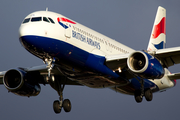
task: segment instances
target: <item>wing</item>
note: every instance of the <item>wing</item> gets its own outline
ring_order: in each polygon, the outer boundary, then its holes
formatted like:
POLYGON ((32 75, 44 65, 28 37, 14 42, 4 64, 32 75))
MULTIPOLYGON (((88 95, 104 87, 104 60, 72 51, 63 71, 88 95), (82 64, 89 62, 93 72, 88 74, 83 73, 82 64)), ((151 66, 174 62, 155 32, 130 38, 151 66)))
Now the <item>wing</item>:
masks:
POLYGON ((119 69, 119 68, 123 69, 127 64, 127 58, 128 58, 130 54, 119 54, 115 55, 110 55, 106 56, 106 64, 110 69, 114 70, 114 71, 119 69))
MULTIPOLYGON (((37 66, 26 68, 19 68, 22 69, 28 73, 37 72, 45 79, 42 81, 38 81, 38 83, 43 84, 48 84, 47 80, 46 79, 48 75, 48 71, 46 65, 40 65, 42 66, 37 66)), ((54 67, 51 72, 51 74, 59 77, 60 78, 64 78, 65 76, 55 67, 54 67)), ((65 85, 82 85, 78 83, 67 78, 65 79, 60 79, 63 81, 60 81, 67 84, 65 85), (65 81, 66 79, 66 83, 65 81)), ((3 77, 7 71, 4 71, 0 72, 0 84, 3 84, 3 77)))
MULTIPOLYGON (((164 68, 167 68, 174 65, 175 64, 179 64, 180 62, 180 47, 172 47, 174 48, 159 49, 161 50, 151 51, 146 51, 146 53, 155 57, 162 64, 164 68)), ((129 54, 125 54, 113 55, 106 56, 106 65, 111 69, 115 71, 121 69, 125 69, 123 68, 127 67, 128 61, 127 61, 130 56, 132 56, 133 53, 129 54)), ((180 79, 180 73, 178 73, 169 75, 167 76, 171 78, 172 79, 180 79)))

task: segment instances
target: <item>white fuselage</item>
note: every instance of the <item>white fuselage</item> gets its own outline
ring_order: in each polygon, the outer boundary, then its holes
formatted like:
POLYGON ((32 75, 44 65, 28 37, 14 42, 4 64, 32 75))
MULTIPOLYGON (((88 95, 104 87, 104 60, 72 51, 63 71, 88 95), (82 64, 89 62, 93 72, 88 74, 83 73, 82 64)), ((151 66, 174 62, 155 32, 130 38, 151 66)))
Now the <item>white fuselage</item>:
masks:
MULTIPOLYGON (((65 16, 53 12, 45 11, 38 11, 40 12, 36 12, 32 13, 25 18, 40 17, 49 17, 53 19, 55 23, 55 24, 50 23, 48 24, 44 21, 27 22, 27 23, 22 24, 19 30, 20 30, 20 36, 30 35, 34 35, 47 37, 52 38, 66 42, 71 44, 77 47, 90 53, 94 51, 100 51, 96 53, 98 54, 99 53, 104 56, 106 55, 121 54, 129 53, 134 51, 134 50, 114 40, 95 31, 80 24, 76 22, 73 22, 77 24, 73 24, 69 22, 62 21, 62 23, 68 26, 68 28, 66 29, 64 28, 58 23, 57 18, 66 18, 65 16), (91 45, 96 42, 100 45, 91 45), (93 43, 89 43, 92 41, 93 43), (73 34, 75 33, 76 35, 73 34), (88 40, 89 38, 89 42, 88 40)), ((69 18, 66 19, 70 20, 69 18)))
MULTIPOLYGON (((62 42, 66 44, 66 43, 79 49, 86 52, 87 53, 99 56, 104 57, 108 55, 125 54, 131 53, 136 51, 112 39, 97 32, 78 23, 60 14, 54 13, 55 12, 43 11, 39 11, 37 12, 32 13, 25 18, 26 22, 25 20, 21 25, 19 30, 20 36, 20 37, 27 36, 34 36, 46 38, 51 39, 62 42), (33 17, 35 19, 32 21, 33 17)), ((159 88, 161 90, 174 86, 173 82, 169 80, 165 75, 162 79, 158 80, 150 80, 151 82, 156 84, 159 88)), ((52 53, 56 58, 56 55, 60 54, 59 47, 58 45, 53 45, 56 43, 52 43, 49 48, 50 52, 55 50, 57 49, 56 53, 52 53)), ((43 59, 42 55, 36 53, 37 48, 36 44, 31 44, 33 45, 28 48, 26 48, 29 52, 31 48, 35 51, 31 52, 32 53, 39 57, 43 59)), ((68 51, 67 50, 66 56, 73 54, 73 49, 72 49, 68 51)), ((38 43, 39 46, 45 44, 42 40, 41 43, 38 43)), ((46 51, 46 53, 40 53, 43 54, 47 54, 43 56, 48 56, 46 51)), ((42 52, 43 51, 48 48, 43 48, 42 52)), ((86 56, 83 53, 82 56, 86 56)), ((74 56, 73 58, 70 59, 74 59, 74 56)), ((168 70, 165 71, 168 72, 168 70)), ((26 43, 21 43, 24 44, 26 43)), ((85 64, 87 63, 82 63, 85 64)))

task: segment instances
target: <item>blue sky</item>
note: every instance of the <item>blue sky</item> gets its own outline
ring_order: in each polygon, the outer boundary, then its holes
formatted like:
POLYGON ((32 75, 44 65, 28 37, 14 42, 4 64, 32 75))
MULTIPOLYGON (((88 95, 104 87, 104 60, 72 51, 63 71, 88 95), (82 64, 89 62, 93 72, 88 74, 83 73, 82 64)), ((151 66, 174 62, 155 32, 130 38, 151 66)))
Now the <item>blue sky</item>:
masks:
MULTIPOLYGON (((48 7, 50 12, 51 11, 59 13, 82 24, 122 43, 136 50, 143 50, 147 48, 150 35, 156 12, 159 5, 166 8, 167 18, 167 42, 166 47, 173 47, 180 46, 180 33, 179 35, 180 27, 180 0, 150 0, 146 1, 142 0, 138 0, 134 1, 130 0, 65 0, 33 0, 29 1, 21 0, 12 1, 2 0, 0 6, 0 14, 1 18, 0 27, 0 57, 1 55, 0 64, 0 72, 11 68, 24 67, 29 67, 43 64, 42 61, 29 53, 23 48, 19 42, 18 35, 18 29, 25 16, 35 11, 44 10, 48 7)), ((66 86, 64 92, 64 98, 69 98, 72 103, 72 111, 69 113, 62 112, 61 114, 56 115, 53 111, 52 105, 54 100, 58 99, 58 93, 48 85, 45 86, 41 85, 41 93, 36 97, 29 97, 31 98, 17 96, 11 93, 10 94, 2 84, 0 87, 0 118, 4 120, 9 119, 29 120, 36 119, 54 120, 59 119, 64 119, 69 120, 73 119, 80 120, 95 120, 99 119, 103 120, 116 119, 136 119, 143 120, 160 119, 167 120, 171 119, 176 120, 180 119, 179 109, 180 93, 179 95, 180 85, 178 84, 173 88, 161 93, 155 93, 152 103, 145 100, 140 104, 136 103, 133 96, 124 95, 124 94, 117 93, 107 88, 105 89, 94 89, 83 86, 66 86)), ((171 72, 180 72, 179 65, 170 68, 171 72)))

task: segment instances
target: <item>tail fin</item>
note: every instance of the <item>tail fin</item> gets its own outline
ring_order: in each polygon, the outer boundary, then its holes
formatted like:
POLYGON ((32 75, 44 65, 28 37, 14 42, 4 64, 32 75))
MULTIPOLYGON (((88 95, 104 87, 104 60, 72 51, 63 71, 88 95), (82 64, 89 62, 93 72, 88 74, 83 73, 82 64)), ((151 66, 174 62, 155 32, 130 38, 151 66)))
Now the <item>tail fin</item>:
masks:
POLYGON ((160 6, 159 6, 157 11, 153 27, 150 38, 147 50, 149 51, 154 50, 161 49, 165 48, 166 38, 166 9, 160 6))

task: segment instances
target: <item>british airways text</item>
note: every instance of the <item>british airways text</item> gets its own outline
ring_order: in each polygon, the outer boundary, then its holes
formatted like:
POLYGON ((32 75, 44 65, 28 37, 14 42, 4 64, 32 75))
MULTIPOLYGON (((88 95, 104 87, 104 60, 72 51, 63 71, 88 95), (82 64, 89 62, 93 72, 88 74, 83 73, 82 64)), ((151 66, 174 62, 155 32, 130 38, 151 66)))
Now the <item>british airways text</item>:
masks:
POLYGON ((97 48, 98 49, 102 48, 100 47, 100 43, 92 40, 92 39, 87 37, 86 39, 86 36, 83 35, 73 30, 72 31, 72 36, 77 39, 88 44, 97 48))

